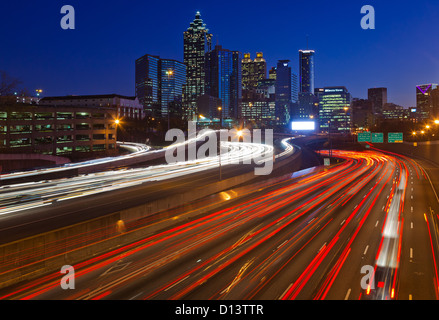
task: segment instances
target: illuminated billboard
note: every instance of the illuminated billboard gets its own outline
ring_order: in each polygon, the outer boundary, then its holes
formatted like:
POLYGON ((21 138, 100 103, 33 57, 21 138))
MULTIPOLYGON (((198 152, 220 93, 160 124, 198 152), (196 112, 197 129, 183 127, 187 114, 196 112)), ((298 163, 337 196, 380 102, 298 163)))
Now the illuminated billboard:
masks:
POLYGON ((315 122, 313 121, 293 121, 292 123, 292 127, 291 127, 293 131, 314 131, 315 129, 315 122))

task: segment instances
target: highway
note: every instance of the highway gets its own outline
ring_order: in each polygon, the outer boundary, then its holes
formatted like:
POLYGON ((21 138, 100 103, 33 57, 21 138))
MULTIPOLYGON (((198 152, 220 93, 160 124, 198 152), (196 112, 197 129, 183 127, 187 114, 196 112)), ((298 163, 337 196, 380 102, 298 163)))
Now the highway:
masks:
MULTIPOLYGON (((222 206, 196 216, 190 211, 175 212, 166 218, 167 226, 151 233, 142 240, 123 246, 75 265, 75 290, 63 290, 60 285, 61 273, 54 273, 23 284, 0 290, 0 299, 21 299, 70 300, 75 299, 142 300, 205 300, 209 299, 282 300, 340 300, 437 299, 439 286, 437 268, 439 242, 437 238, 439 201, 427 175, 418 162, 408 158, 376 151, 356 152, 333 150, 334 157, 343 160, 328 167, 320 167, 294 174, 284 180, 252 188, 238 197, 225 197, 222 206), (367 268, 373 271, 368 279, 367 268)), ((151 225, 163 223, 163 221, 150 221, 151 225)))
MULTIPOLYGON (((262 161, 260 157, 263 153, 272 160, 273 147, 268 145, 246 143, 240 142, 222 142, 221 162, 218 156, 210 157, 189 161, 139 168, 109 171, 69 178, 26 183, 0 187, 0 232, 1 236, 0 243, 7 243, 34 235, 61 228, 128 208, 137 206, 161 197, 165 194, 169 195, 205 185, 219 180, 219 165, 221 164, 222 179, 225 179, 254 170, 256 166, 260 166, 262 161), (250 164, 243 164, 247 160, 250 164), (252 163, 251 159, 259 164, 252 163)), ((295 149, 284 139, 284 151, 274 156, 278 158, 289 157, 295 149)))

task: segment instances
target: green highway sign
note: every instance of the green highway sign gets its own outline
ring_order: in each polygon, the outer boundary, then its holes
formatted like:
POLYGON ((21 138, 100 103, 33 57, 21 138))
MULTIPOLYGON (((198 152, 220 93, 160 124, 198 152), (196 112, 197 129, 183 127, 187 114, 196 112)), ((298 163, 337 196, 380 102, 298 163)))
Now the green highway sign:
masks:
POLYGON ((388 133, 388 143, 403 143, 403 133, 388 133))
POLYGON ((374 143, 384 143, 384 134, 382 133, 372 133, 372 135, 371 142, 374 143))
POLYGON ((371 133, 369 132, 360 132, 362 133, 358 133, 358 142, 371 142, 371 133))

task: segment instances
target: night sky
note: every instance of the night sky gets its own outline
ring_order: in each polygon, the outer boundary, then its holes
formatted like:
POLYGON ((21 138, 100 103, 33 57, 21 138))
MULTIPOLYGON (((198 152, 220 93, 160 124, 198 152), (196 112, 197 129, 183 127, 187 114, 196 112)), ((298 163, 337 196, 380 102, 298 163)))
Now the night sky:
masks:
POLYGON ((367 98, 367 88, 384 86, 388 88, 388 100, 406 107, 415 106, 415 85, 439 81, 439 0, 386 0, 312 1, 308 0, 268 1, 251 0, 191 1, 186 0, 172 1, 129 0, 85 1, 72 0, 4 1, 0 3, 1 20, 0 68, 23 82, 22 86, 33 92, 37 88, 44 89, 44 96, 118 93, 124 95, 134 96, 134 64, 136 59, 147 53, 183 61, 183 35, 198 10, 214 37, 213 44, 218 43, 228 49, 251 53, 253 58, 259 50, 263 52, 270 69, 280 59, 290 59, 294 71, 298 74, 298 49, 306 49, 307 34, 309 38, 309 48, 316 50, 316 87, 333 86, 346 86, 354 97, 367 98), (73 5, 76 11, 76 30, 63 30, 60 26, 62 5, 73 5), (360 25, 362 5, 373 5, 376 12, 376 30, 363 30, 360 25))

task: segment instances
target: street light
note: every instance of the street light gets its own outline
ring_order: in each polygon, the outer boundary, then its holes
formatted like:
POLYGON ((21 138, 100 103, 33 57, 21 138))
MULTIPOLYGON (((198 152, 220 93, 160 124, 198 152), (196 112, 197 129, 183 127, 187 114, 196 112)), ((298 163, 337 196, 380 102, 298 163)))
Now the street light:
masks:
POLYGON ((222 127, 222 107, 218 107, 218 110, 220 114, 220 130, 222 127))

